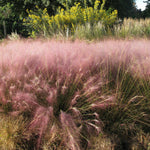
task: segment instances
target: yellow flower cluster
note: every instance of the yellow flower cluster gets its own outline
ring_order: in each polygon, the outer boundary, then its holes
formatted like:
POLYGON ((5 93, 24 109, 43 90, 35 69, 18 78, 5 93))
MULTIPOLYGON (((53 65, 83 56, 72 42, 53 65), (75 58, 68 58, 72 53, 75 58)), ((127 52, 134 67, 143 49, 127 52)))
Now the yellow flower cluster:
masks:
POLYGON ((31 11, 27 10, 28 16, 27 18, 23 19, 24 24, 29 27, 30 27, 31 31, 30 29, 29 34, 31 34, 32 37, 36 36, 37 34, 41 34, 45 35, 48 28, 49 28, 49 24, 51 24, 51 18, 47 12, 47 11, 46 7, 44 10, 42 10, 38 8, 40 7, 36 6, 37 11, 35 12, 31 10, 29 10, 31 11))
MULTIPOLYGON (((54 16, 49 16, 48 12, 47 14, 47 9, 42 10, 40 9, 36 6, 38 12, 28 11, 28 18, 26 19, 24 19, 25 24, 31 27, 32 27, 32 31, 34 30, 35 33, 40 34, 45 34, 43 35, 55 33, 58 31, 63 31, 63 32, 69 29, 73 33, 77 27, 77 26, 82 25, 86 24, 84 23, 89 23, 92 25, 96 23, 101 22, 102 24, 107 26, 110 25, 114 24, 117 18, 117 10, 115 10, 111 12, 107 12, 107 11, 103 9, 104 3, 105 5, 105 0, 103 0, 103 3, 102 3, 100 8, 99 9, 100 1, 98 0, 96 0, 94 5, 94 9, 93 7, 88 7, 82 8, 80 4, 81 3, 76 3, 70 8, 67 7, 65 11, 63 8, 58 8, 58 13, 54 16)), ((67 2, 66 5, 67 6, 67 2)))

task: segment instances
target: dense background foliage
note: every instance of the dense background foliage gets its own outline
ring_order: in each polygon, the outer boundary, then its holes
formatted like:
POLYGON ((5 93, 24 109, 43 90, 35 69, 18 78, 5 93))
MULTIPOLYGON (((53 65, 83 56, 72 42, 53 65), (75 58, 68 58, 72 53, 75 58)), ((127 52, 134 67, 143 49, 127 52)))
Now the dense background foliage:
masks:
POLYGON ((61 33, 62 34, 66 34, 68 38, 68 36, 74 34, 78 28, 83 25, 85 26, 87 23, 92 27, 99 22, 101 22, 102 26, 107 30, 107 28, 111 28, 113 25, 117 20, 117 10, 112 11, 110 10, 107 11, 103 9, 104 7, 105 2, 104 0, 100 7, 99 8, 100 2, 101 1, 96 0, 93 7, 87 7, 85 2, 85 6, 83 9, 80 3, 76 3, 72 6, 70 8, 68 3, 64 4, 65 9, 59 7, 56 15, 52 16, 49 15, 46 8, 42 11, 38 6, 36 6, 37 10, 35 11, 31 11, 33 10, 28 11, 28 16, 27 18, 23 20, 25 25, 28 27, 29 34, 33 37, 39 36, 43 35, 45 37, 49 37, 48 36, 61 33))
MULTIPOLYGON (((54 0, 37 0, 39 1, 33 0, 1 0, 0 3, 0 38, 6 37, 7 35, 13 33, 11 32, 16 32, 20 35, 24 36, 28 36, 28 30, 27 32, 28 27, 24 26, 23 22, 23 18, 25 18, 28 16, 27 9, 30 10, 35 11, 36 7, 34 6, 38 6, 41 10, 47 9, 47 12, 49 16, 55 15, 58 11, 58 7, 60 7, 66 9, 66 7, 64 4, 68 3, 67 4, 70 9, 74 4, 75 3, 80 3, 81 8, 90 7, 94 7, 95 0, 74 0, 76 1, 70 0, 58 0, 52 1, 54 0)), ((147 2, 146 0, 147 4, 146 10, 142 12, 142 11, 136 9, 135 2, 134 0, 106 0, 106 3, 104 7, 104 10, 112 10, 117 10, 118 12, 118 16, 119 18, 130 17, 138 17, 136 18, 142 17, 146 17, 150 16, 150 11, 149 13, 150 7, 149 8, 150 5, 149 0, 147 2)), ((102 1, 99 2, 102 4, 102 1)), ((99 8, 101 7, 100 5, 99 8)))

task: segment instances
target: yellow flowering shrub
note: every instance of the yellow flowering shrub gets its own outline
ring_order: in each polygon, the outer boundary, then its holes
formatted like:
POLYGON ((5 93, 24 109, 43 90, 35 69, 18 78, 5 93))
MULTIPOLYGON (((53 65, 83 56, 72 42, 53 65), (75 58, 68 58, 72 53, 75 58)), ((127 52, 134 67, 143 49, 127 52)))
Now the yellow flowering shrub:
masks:
POLYGON ((72 32, 70 33, 74 33, 74 32, 78 26, 83 25, 87 23, 91 24, 89 25, 93 25, 96 23, 100 22, 104 25, 106 26, 110 26, 114 24, 117 18, 117 10, 111 11, 107 11, 103 9, 105 2, 105 0, 102 0, 102 5, 101 2, 98 0, 96 0, 94 6, 95 7, 88 7, 87 8, 86 3, 84 8, 81 7, 80 3, 75 3, 74 6, 73 6, 69 8, 66 0, 66 6, 65 4, 66 9, 60 8, 58 8, 57 14, 53 16, 49 16, 46 9, 42 10, 37 7, 37 12, 29 11, 28 12, 28 18, 24 20, 25 24, 31 28, 31 35, 34 36, 33 33, 37 35, 38 34, 42 35, 41 34, 45 36, 54 34, 58 32, 60 32, 65 33, 67 29, 68 30, 72 32), (99 10, 99 6, 100 4, 100 8, 99 10))
POLYGON ((39 9, 38 5, 37 7, 36 5, 37 11, 27 10, 28 16, 26 19, 25 17, 23 21, 24 23, 28 28, 28 31, 31 36, 34 37, 38 35, 42 35, 46 36, 50 33, 48 33, 50 26, 51 22, 51 18, 47 12, 47 11, 46 7, 44 10, 39 9))

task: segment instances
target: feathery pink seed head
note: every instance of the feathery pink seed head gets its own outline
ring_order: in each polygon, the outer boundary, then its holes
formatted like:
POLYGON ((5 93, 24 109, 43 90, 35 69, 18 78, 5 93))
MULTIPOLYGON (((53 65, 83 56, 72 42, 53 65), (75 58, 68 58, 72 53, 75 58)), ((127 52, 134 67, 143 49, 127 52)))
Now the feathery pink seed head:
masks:
MULTIPOLYGON (((150 50, 149 52, 150 43, 148 40, 138 41, 124 41, 118 40, 115 41, 111 40, 88 44, 84 42, 75 41, 74 43, 70 42, 46 41, 43 42, 39 40, 33 41, 25 40, 27 41, 13 41, 9 42, 5 45, 1 44, 0 47, 0 103, 4 104, 11 103, 13 107, 13 112, 9 115, 17 115, 21 112, 30 111, 33 120, 30 123, 30 131, 36 128, 38 132, 35 132, 39 135, 38 144, 38 148, 41 141, 41 138, 45 132, 48 124, 54 116, 55 106, 59 105, 57 100, 60 94, 65 95, 64 101, 68 100, 70 111, 78 116, 82 115, 78 107, 83 105, 95 111, 100 109, 104 109, 116 105, 116 100, 114 96, 108 96, 100 97, 99 100, 93 101, 93 97, 90 95, 101 95, 101 87, 109 82, 107 77, 110 70, 114 77, 118 72, 118 68, 123 66, 124 69, 128 69, 133 74, 138 72, 139 76, 149 77, 150 73, 149 69, 150 63, 150 50), (84 105, 81 101, 83 98, 87 98, 84 105), (69 96, 64 94, 69 93, 69 96)), ((75 119, 72 115, 60 110, 58 110, 60 114, 59 118, 64 130, 68 129, 67 137, 70 137, 70 144, 72 149, 78 149, 78 141, 75 141, 75 137, 78 136, 73 130, 78 131, 75 123, 75 119)), ((100 127, 95 125, 98 124, 99 117, 97 113, 94 113, 96 119, 94 123, 88 122, 88 129, 95 128, 96 132, 100 132, 100 127)))

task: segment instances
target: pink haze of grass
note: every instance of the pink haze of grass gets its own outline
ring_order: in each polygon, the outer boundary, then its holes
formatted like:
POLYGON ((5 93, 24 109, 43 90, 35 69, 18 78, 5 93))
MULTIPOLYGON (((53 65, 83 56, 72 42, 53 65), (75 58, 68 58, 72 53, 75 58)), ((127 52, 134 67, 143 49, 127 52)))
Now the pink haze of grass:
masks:
MULTIPOLYGON (((117 63, 120 61, 126 61, 127 58, 132 61, 130 68, 134 69, 143 69, 145 73, 149 74, 148 66, 150 61, 150 50, 149 52, 150 42, 147 40, 140 40, 122 41, 118 40, 118 41, 113 40, 105 41, 98 43, 93 43, 89 44, 82 42, 77 41, 73 43, 74 42, 66 42, 46 41, 46 42, 38 40, 39 41, 31 41, 25 40, 27 41, 19 41, 3 43, 0 46, 0 58, 1 56, 0 62, 1 66, 3 65, 6 67, 11 68, 12 74, 13 76, 13 70, 18 76, 17 71, 21 73, 25 66, 29 66, 32 70, 32 71, 44 69, 47 70, 51 68, 56 68, 60 71, 64 71, 64 72, 72 70, 81 71, 79 70, 84 70, 89 67, 91 63, 95 63, 95 65, 110 58, 113 63, 117 63), (128 57, 132 57, 131 59, 128 57)), ((27 72, 29 74, 31 70, 27 72)))
POLYGON ((27 112, 31 114, 31 121, 27 127, 29 132, 35 133, 38 135, 37 150, 40 146, 41 141, 48 128, 49 122, 54 122, 54 118, 58 118, 62 125, 62 129, 64 129, 64 141, 66 141, 66 146, 74 150, 80 149, 79 134, 83 126, 77 127, 76 124, 84 124, 88 132, 93 131, 97 133, 101 132, 102 123, 96 111, 100 109, 105 109, 116 104, 115 98, 115 94, 110 95, 102 93, 102 87, 110 81, 107 80, 108 66, 111 65, 111 70, 114 75, 117 73, 118 68, 122 67, 132 73, 142 77, 149 77, 150 73, 149 67, 150 65, 150 42, 146 40, 120 41, 121 40, 112 41, 114 40, 103 41, 96 43, 88 43, 77 41, 73 42, 47 41, 35 40, 37 41, 9 41, 0 44, 0 96, 1 112, 5 111, 7 105, 11 104, 11 110, 7 112, 11 115, 18 115, 27 112), (91 121, 84 119, 83 115, 88 111, 92 111, 93 115, 91 121))

